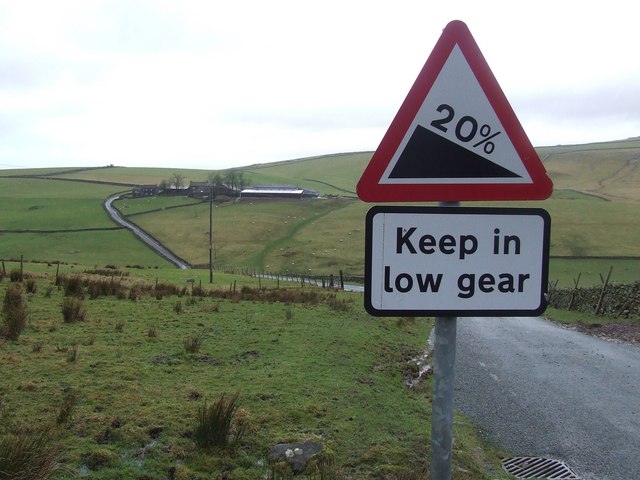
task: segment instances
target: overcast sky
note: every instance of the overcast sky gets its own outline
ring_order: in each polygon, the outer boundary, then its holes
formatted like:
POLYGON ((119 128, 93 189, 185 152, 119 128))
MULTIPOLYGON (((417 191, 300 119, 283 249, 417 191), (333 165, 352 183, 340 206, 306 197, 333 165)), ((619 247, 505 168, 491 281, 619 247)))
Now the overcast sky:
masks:
POLYGON ((457 18, 467 24, 534 146, 614 140, 640 135, 640 44, 635 7, 626 0, 590 1, 546 1, 325 0, 314 2, 299 0, 115 0, 0 0, 0 168, 55 166, 96 166, 105 164, 216 169, 339 152, 375 150, 446 24, 457 18))

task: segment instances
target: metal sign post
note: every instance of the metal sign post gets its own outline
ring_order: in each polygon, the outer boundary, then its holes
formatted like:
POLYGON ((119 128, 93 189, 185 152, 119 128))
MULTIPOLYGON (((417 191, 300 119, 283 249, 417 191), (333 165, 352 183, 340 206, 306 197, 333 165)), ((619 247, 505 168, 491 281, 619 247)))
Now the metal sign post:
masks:
POLYGON ((432 402, 431 452, 430 480, 450 480, 452 467, 453 412, 454 383, 457 321, 457 317, 437 317, 435 327, 434 384, 432 402))
MULTIPOLYGON (((432 401, 431 450, 430 480, 450 480, 452 468, 453 413, 457 321, 457 317, 436 317, 436 321, 434 333, 434 377, 432 401)), ((460 202, 439 202, 440 207, 460 207, 460 202)))

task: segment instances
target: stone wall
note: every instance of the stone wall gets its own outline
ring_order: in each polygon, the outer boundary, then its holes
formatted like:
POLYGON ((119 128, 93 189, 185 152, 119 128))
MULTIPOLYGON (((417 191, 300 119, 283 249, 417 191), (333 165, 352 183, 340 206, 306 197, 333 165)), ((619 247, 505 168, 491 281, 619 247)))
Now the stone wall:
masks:
MULTIPOLYGON (((640 281, 630 284, 610 284, 606 287, 601 307, 598 313, 604 315, 617 318, 640 318, 640 281)), ((590 313, 595 314, 597 305, 602 294, 603 285, 590 287, 565 289, 554 289, 550 290, 549 306, 556 308, 590 313)))

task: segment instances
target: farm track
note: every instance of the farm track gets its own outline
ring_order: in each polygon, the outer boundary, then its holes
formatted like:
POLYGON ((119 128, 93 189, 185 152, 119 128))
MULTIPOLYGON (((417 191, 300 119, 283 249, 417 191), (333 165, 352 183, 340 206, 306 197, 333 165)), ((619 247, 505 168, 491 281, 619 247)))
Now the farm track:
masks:
POLYGON ((256 264, 260 268, 265 268, 265 258, 273 251, 288 240, 294 237, 296 233, 304 227, 325 216, 346 207, 349 203, 346 202, 338 207, 321 213, 309 218, 303 220, 293 225, 284 235, 279 238, 267 243, 261 252, 253 257, 251 263, 256 264))
MULTIPOLYGON (((638 158, 629 158, 625 165, 624 165, 607 177, 603 178, 597 180, 598 188, 591 191, 598 192, 607 188, 610 184, 623 179, 625 177, 631 176, 637 170, 638 164, 638 158)), ((605 193, 601 193, 601 195, 605 195, 609 197, 622 199, 623 200, 635 200, 631 198, 613 195, 605 193)))
POLYGON ((317 183, 328 186, 337 190, 343 192, 351 194, 356 195, 356 192, 348 190, 342 188, 326 182, 320 180, 305 178, 303 178, 303 180, 317 183))
POLYGON ((189 263, 176 255, 145 231, 137 225, 125 219, 118 210, 112 203, 120 198, 120 194, 114 194, 105 200, 103 206, 112 219, 121 226, 128 229, 139 239, 151 248, 155 252, 180 269, 190 269, 189 263))

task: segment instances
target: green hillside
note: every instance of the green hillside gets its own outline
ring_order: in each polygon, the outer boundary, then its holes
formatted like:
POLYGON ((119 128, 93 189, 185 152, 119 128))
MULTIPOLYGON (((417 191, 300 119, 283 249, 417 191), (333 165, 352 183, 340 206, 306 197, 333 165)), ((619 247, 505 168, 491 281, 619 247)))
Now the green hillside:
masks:
MULTIPOLYGON (((293 184, 320 192, 330 198, 291 201, 243 199, 239 202, 217 203, 214 212, 215 264, 288 272, 319 274, 335 273, 339 270, 357 275, 363 274, 364 236, 364 216, 370 206, 355 197, 355 186, 371 156, 371 152, 337 154, 235 168, 252 184, 293 184)), ((104 232, 97 229, 115 227, 100 205, 109 193, 126 190, 135 184, 158 183, 179 172, 187 185, 190 180, 204 181, 214 170, 116 167, 83 169, 0 170, 0 197, 3 207, 0 213, 0 257, 74 262, 128 264, 134 256, 137 264, 155 266, 165 264, 126 231, 104 232), (74 234, 73 229, 94 229, 95 241, 87 242, 80 232, 74 234), (51 230, 45 235, 32 233, 28 230, 51 230)), ((552 257, 587 257, 595 281, 612 261, 608 257, 625 257, 630 269, 615 268, 614 279, 628 281, 638 277, 638 261, 629 258, 640 258, 640 216, 636 214, 640 202, 640 139, 580 145, 540 147, 539 154, 556 187, 552 199, 542 202, 500 202, 504 206, 533 206, 546 208, 552 215, 552 257)), ((124 213, 176 253, 196 265, 208 264, 209 221, 208 204, 198 204, 196 199, 158 197, 137 199, 126 198, 116 203, 124 213)), ((587 268, 574 264, 578 268, 556 273, 564 282, 570 282, 575 272, 587 268)))

